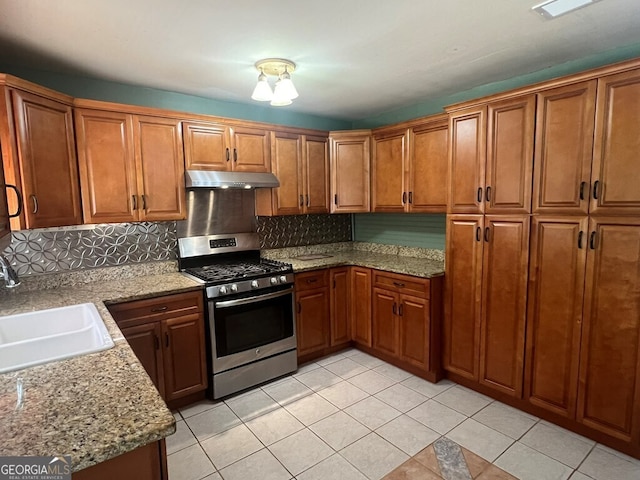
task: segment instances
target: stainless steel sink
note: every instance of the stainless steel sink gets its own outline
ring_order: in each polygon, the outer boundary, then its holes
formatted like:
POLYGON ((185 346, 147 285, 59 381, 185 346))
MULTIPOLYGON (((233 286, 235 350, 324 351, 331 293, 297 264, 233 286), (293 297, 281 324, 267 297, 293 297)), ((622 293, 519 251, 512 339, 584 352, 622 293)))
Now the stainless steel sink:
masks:
POLYGON ((115 346, 96 307, 91 302, 64 307, 37 311, 0 317, 0 373, 3 373, 108 349, 115 346))

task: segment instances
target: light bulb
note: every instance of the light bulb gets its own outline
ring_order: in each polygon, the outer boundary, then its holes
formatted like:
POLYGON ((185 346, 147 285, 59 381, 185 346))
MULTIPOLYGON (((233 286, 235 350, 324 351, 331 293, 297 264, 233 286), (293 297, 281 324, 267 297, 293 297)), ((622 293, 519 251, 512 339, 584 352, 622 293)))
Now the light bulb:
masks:
POLYGON ((262 70, 261 70, 256 87, 255 88, 251 97, 253 100, 260 101, 269 101, 273 99, 274 95, 267 81, 267 77, 262 70))

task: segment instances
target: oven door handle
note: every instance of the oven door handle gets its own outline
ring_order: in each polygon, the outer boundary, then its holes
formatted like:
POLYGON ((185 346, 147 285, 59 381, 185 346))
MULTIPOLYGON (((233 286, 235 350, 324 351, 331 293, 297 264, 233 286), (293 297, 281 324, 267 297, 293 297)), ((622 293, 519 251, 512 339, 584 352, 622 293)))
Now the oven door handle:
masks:
POLYGON ((291 287, 284 290, 279 291, 267 294, 259 295, 252 297, 244 298, 235 300, 231 300, 219 302, 214 303, 215 308, 225 308, 237 306, 254 303, 266 300, 288 295, 294 293, 294 289, 295 288, 291 287))

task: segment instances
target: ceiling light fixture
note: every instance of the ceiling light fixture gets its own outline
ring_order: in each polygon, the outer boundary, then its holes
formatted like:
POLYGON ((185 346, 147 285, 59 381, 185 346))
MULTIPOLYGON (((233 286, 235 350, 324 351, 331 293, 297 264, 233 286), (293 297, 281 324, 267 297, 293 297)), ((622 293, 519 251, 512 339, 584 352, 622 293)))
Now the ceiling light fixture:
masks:
POLYGON ((251 97, 253 100, 262 101, 270 101, 271 106, 283 106, 290 105, 293 99, 298 98, 298 93, 291 79, 291 74, 296 70, 296 64, 288 60, 276 58, 270 58, 256 62, 255 67, 260 73, 257 84, 251 97), (278 77, 273 91, 268 82, 268 75, 274 76, 278 77))
POLYGON ((531 8, 538 13, 548 19, 551 19, 562 15, 572 11, 589 5, 600 0, 548 0, 531 8))

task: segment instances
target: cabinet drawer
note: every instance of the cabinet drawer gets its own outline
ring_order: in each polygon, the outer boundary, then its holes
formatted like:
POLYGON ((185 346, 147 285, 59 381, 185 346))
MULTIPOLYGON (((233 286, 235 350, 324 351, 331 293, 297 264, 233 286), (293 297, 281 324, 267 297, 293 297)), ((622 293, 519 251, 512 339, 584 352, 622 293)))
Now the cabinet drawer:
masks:
POLYGON ((374 271, 374 286, 406 294, 414 295, 422 298, 429 299, 430 297, 430 283, 429 279, 377 271, 374 271))
POLYGON ((199 291, 190 292, 170 295, 116 304, 108 306, 109 311, 119 326, 126 327, 143 323, 162 320, 168 318, 203 312, 203 293, 199 291))
POLYGON ((321 270, 317 270, 301 273, 295 275, 295 288, 297 292, 307 290, 324 287, 328 286, 329 270, 327 269, 323 269, 321 270))

